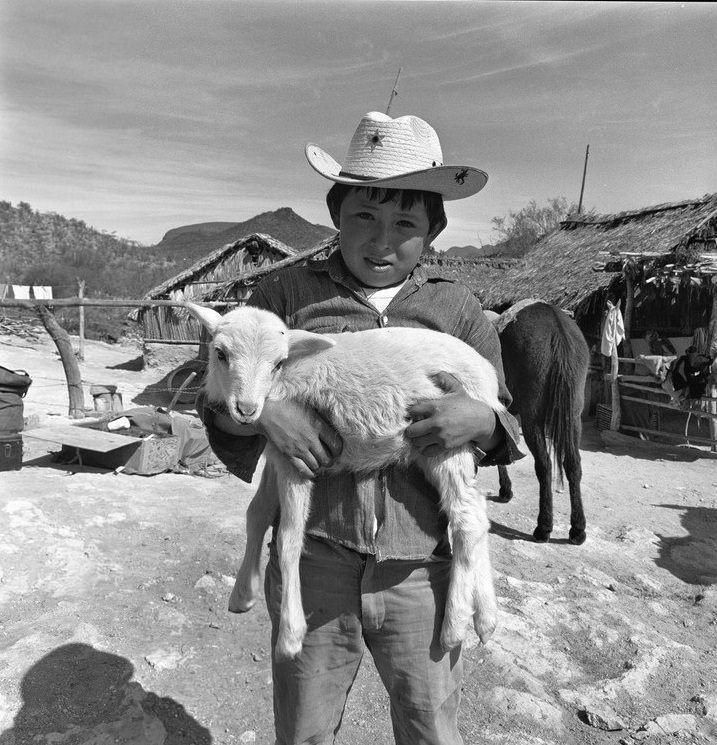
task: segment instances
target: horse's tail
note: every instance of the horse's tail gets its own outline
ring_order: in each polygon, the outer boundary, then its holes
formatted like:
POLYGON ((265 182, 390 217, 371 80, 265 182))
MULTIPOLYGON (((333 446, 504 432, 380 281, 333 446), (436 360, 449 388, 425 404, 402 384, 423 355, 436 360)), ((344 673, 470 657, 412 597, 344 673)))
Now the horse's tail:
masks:
POLYGON ((584 390, 588 364, 588 353, 587 346, 579 330, 578 335, 570 334, 563 321, 561 325, 561 333, 554 335, 550 368, 548 373, 546 391, 544 432, 550 443, 555 470, 562 484, 564 473, 563 463, 567 460, 576 461, 579 457, 579 437, 574 436, 579 427, 584 401, 584 390))

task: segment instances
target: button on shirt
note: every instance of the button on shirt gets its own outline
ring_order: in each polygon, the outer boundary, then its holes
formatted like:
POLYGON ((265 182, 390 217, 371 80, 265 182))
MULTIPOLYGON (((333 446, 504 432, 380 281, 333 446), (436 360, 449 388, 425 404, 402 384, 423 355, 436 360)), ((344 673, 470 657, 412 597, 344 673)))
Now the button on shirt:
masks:
MULTIPOLYGON (((260 282, 247 303, 275 312, 290 327, 318 333, 342 333, 387 326, 426 328, 451 334, 469 344, 496 367, 500 383, 500 399, 507 409, 511 399, 505 386, 497 332, 484 316, 480 304, 466 287, 429 274, 424 267, 418 266, 384 309, 380 310, 371 303, 364 290, 345 266, 338 250, 327 259, 281 270, 260 282)), ((344 473, 319 476, 314 480, 311 509, 306 529, 309 534, 334 541, 358 552, 376 555, 377 559, 421 559, 431 555, 448 553, 447 520, 439 508, 439 496, 417 465, 391 465, 371 475, 344 473)), ((261 435, 240 437, 225 434, 213 426, 211 407, 200 392, 196 407, 206 426, 211 447, 232 473, 246 481, 251 481, 265 443, 261 435)), ((481 466, 508 464, 524 456, 518 449, 519 435, 517 421, 505 411, 497 415, 505 434, 503 444, 487 455, 476 448, 476 462, 481 466)), ((323 414, 330 421, 330 411, 323 414)))

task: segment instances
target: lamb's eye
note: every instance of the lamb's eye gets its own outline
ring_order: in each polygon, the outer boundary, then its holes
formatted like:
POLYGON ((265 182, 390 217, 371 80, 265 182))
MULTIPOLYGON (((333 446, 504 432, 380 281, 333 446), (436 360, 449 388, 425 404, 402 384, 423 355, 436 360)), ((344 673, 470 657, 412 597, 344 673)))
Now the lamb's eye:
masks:
POLYGON ((274 373, 278 372, 282 367, 284 363, 284 361, 283 359, 278 361, 273 370, 274 373))
POLYGON ((223 350, 218 348, 216 351, 217 359, 222 362, 226 362, 227 358, 226 354, 223 350))

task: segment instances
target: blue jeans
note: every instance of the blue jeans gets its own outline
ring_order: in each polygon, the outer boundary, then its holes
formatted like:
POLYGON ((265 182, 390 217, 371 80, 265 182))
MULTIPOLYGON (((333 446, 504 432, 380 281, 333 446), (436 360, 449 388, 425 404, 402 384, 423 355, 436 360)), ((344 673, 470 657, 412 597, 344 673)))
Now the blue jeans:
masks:
MULTIPOLYGON (((450 574, 450 559, 416 561, 390 560, 377 563, 373 555, 361 554, 328 541, 307 537, 300 565, 302 597, 308 628, 302 651, 295 660, 273 664, 275 730, 277 745, 332 744, 341 724, 347 697, 359 668, 365 645, 371 653, 390 700, 393 729, 396 745, 463 745, 457 726, 457 714, 461 696, 462 662, 459 648, 447 654, 441 651, 439 639, 450 574)), ((272 650, 276 640, 280 609, 281 579, 276 548, 272 542, 265 580, 267 604, 273 627, 272 650)))

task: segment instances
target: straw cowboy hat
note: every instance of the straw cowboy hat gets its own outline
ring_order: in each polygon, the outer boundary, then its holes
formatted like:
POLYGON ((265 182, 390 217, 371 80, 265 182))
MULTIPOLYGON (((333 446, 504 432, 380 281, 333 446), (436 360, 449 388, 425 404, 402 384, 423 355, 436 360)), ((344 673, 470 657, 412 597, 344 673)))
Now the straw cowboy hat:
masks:
POLYGON ((361 120, 354 134, 342 165, 316 144, 308 143, 305 152, 310 165, 322 176, 337 183, 355 185, 437 192, 446 200, 454 200, 474 195, 484 187, 488 177, 486 173, 474 167, 462 165, 444 165, 442 152, 437 133, 427 122, 415 116, 409 115, 394 119, 380 112, 369 112, 361 120))

